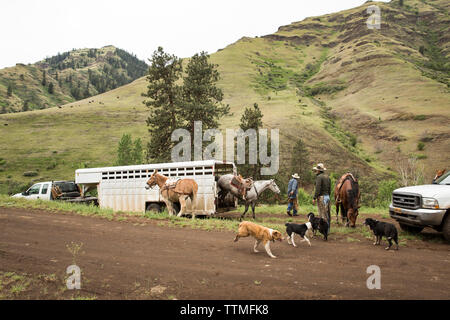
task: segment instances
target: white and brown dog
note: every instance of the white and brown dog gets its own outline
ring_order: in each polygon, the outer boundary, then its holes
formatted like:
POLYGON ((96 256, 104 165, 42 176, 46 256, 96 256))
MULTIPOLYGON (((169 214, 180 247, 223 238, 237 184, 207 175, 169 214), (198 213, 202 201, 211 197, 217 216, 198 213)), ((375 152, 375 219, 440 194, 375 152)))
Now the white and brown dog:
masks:
POLYGON ((281 232, 247 221, 242 221, 239 225, 238 233, 233 241, 238 241, 240 237, 246 237, 251 236, 256 239, 254 246, 254 252, 260 252, 256 249, 262 240, 266 251, 268 255, 272 258, 277 258, 271 253, 270 246, 270 241, 276 242, 274 241, 277 240, 282 241, 283 237, 281 232))

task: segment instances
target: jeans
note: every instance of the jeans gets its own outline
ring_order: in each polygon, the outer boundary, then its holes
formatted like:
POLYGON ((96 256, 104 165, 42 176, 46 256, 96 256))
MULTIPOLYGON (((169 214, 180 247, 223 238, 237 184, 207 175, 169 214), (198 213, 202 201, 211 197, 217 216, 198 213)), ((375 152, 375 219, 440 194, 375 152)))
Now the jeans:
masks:
POLYGON ((296 215, 297 213, 298 205, 297 198, 292 198, 294 199, 289 199, 288 208, 287 207, 287 212, 290 212, 292 209, 293 207, 293 214, 296 215))

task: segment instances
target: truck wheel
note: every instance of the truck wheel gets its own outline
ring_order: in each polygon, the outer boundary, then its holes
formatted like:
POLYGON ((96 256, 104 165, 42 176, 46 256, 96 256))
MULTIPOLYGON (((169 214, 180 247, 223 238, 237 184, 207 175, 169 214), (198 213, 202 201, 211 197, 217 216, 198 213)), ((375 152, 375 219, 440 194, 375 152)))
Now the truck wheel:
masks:
POLYGON ((161 206, 159 204, 153 203, 151 203, 147 205, 146 211, 150 212, 159 213, 161 212, 161 206))
POLYGON ((450 241, 450 215, 447 215, 447 216, 444 222, 442 230, 444 237, 447 241, 450 241))
POLYGON ((399 223, 401 229, 407 232, 415 234, 420 233, 424 228, 425 227, 416 226, 412 226, 401 223, 399 223))

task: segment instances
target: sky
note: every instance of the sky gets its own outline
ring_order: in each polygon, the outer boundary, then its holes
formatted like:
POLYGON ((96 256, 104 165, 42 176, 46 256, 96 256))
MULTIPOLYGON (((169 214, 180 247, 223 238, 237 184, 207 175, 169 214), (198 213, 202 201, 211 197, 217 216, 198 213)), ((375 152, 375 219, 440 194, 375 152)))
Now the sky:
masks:
POLYGON ((33 63, 54 55, 77 48, 98 48, 108 45, 113 45, 134 54, 139 58, 146 61, 160 45, 168 52, 182 58, 191 56, 196 53, 202 51, 213 53, 245 36, 252 37, 274 33, 279 27, 312 16, 317 16, 352 8, 363 4, 366 0, 258 0, 208 0, 167 0, 163 1, 143 0, 16 0, 0 2, 0 31, 2 29, 0 55, 0 68, 13 66, 17 63, 33 63))

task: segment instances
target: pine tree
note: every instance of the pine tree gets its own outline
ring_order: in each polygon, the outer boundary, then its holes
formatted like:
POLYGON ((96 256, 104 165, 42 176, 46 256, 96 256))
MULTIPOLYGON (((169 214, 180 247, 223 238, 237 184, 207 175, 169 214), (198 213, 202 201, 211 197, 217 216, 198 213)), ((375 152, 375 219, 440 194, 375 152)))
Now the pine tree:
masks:
POLYGON ((41 81, 42 85, 43 86, 45 87, 47 83, 46 76, 46 72, 44 69, 43 73, 42 82, 41 81))
POLYGON ((13 92, 13 88, 11 83, 9 83, 7 89, 7 96, 10 97, 11 97, 13 92))
POLYGON ((22 112, 23 110, 24 112, 29 110, 29 105, 28 107, 29 102, 27 101, 28 100, 24 101, 22 108, 22 112))
POLYGON ((218 127, 218 120, 229 113, 229 106, 221 103, 223 99, 223 93, 221 89, 216 86, 220 76, 217 70, 218 65, 209 63, 209 56, 204 51, 199 54, 196 54, 190 59, 186 69, 187 74, 184 78, 183 87, 183 108, 181 116, 185 123, 184 127, 190 132, 192 138, 194 133, 194 121, 202 121, 202 130, 218 127))
POLYGON ((140 138, 138 138, 134 141, 133 145, 132 156, 131 156, 133 164, 142 164, 143 162, 143 149, 142 142, 140 138))
POLYGON ((49 94, 53 94, 54 92, 54 86, 52 82, 50 82, 48 88, 48 92, 49 94))
POLYGON ((118 148, 117 151, 117 159, 116 164, 117 166, 126 165, 132 164, 132 142, 131 135, 129 134, 124 134, 119 142, 118 148))
POLYGON ((150 99, 143 101, 150 109, 150 115, 146 121, 150 135, 150 140, 147 147, 147 157, 153 161, 162 162, 170 160, 172 146, 171 135, 174 130, 180 127, 180 121, 179 117, 181 106, 181 87, 175 83, 180 79, 182 71, 182 60, 175 56, 165 53, 161 46, 153 54, 151 60, 147 78, 148 84, 146 93, 141 95, 150 99))
POLYGON ((292 171, 299 174, 300 180, 303 184, 313 183, 312 182, 314 178, 311 169, 311 162, 310 164, 308 149, 307 151, 306 146, 301 138, 299 138, 293 148, 291 154, 292 155, 291 164, 292 171))
MULTIPOLYGON (((240 128, 244 131, 249 129, 253 129, 257 132, 263 125, 262 121, 263 115, 257 103, 254 103, 253 108, 249 107, 246 107, 242 116, 240 120, 240 128)), ((259 162, 259 160, 257 164, 248 165, 246 159, 246 164, 238 165, 240 173, 246 177, 251 176, 255 180, 260 177, 260 170, 262 166, 259 162)), ((245 154, 247 160, 248 158, 248 149, 247 147, 245 154)))

